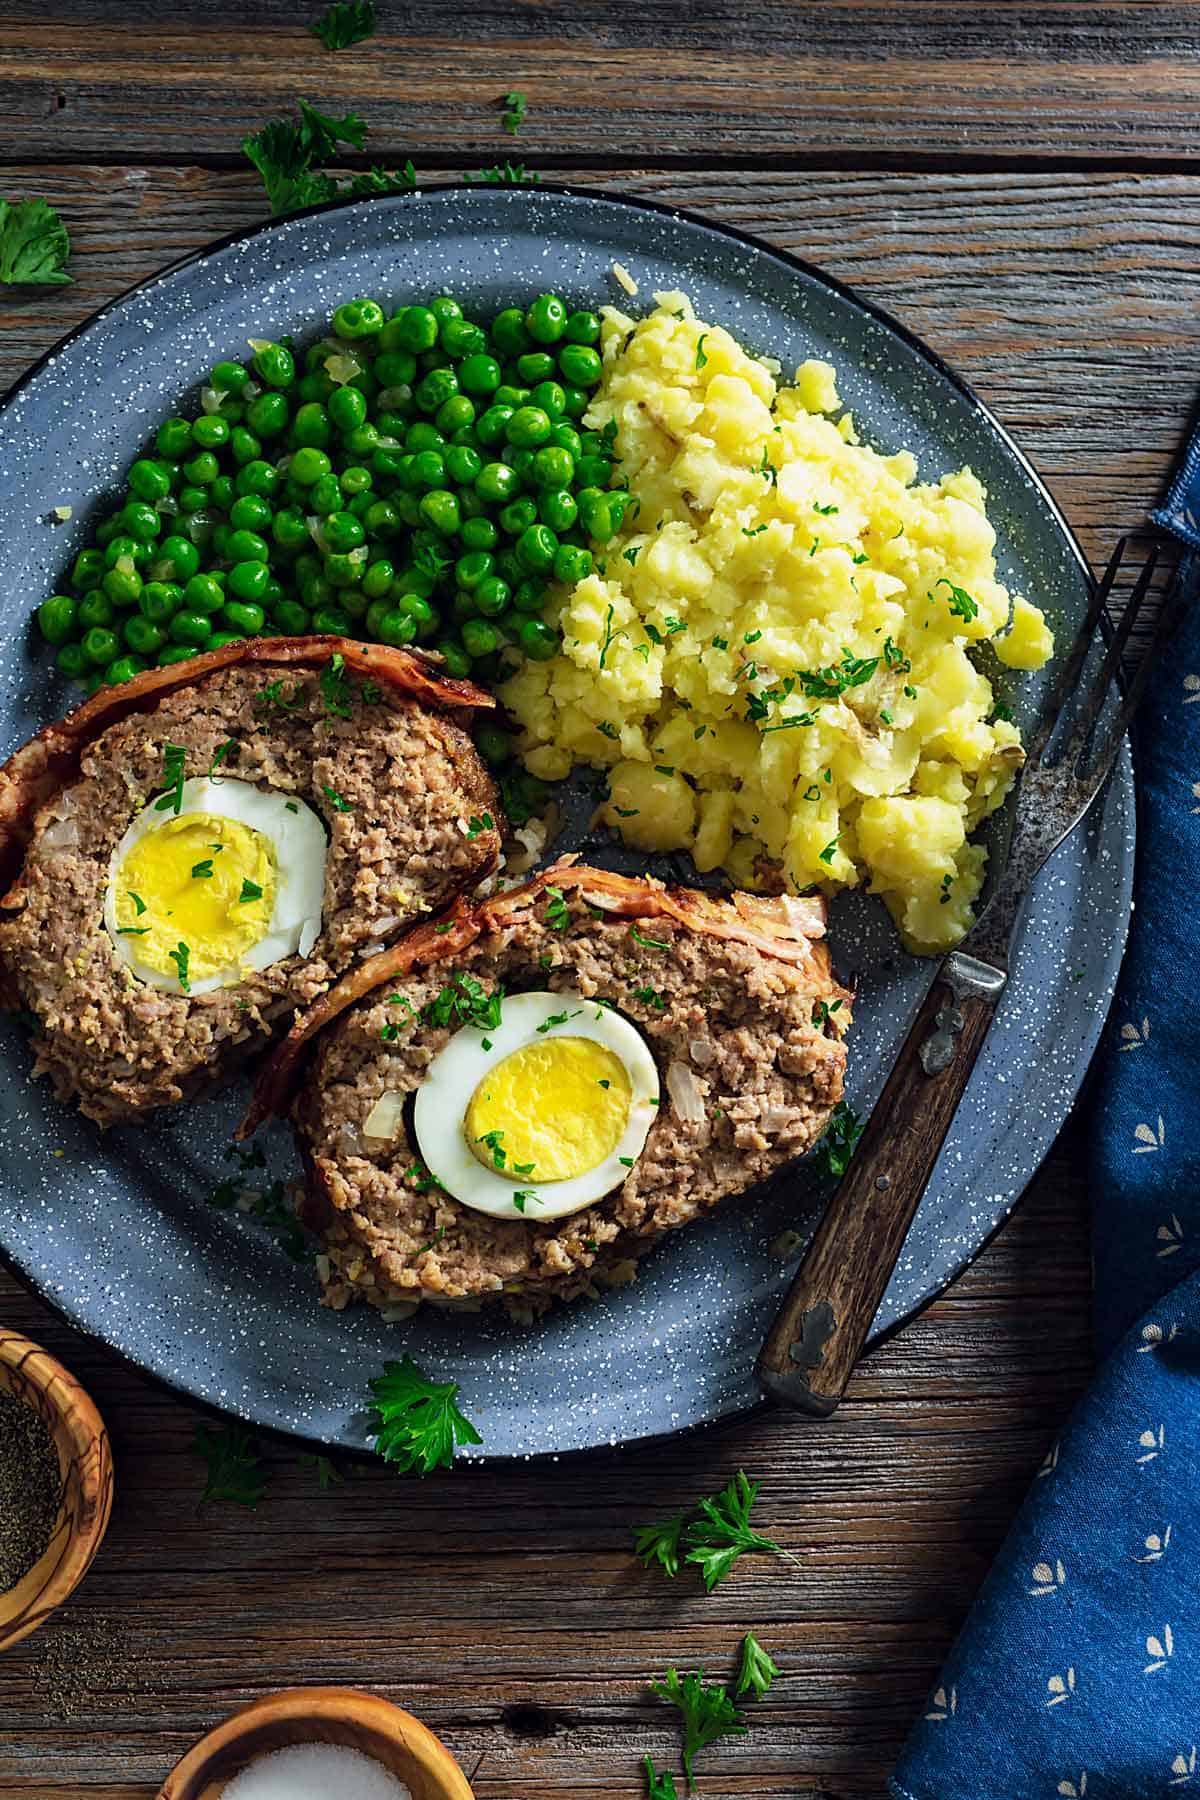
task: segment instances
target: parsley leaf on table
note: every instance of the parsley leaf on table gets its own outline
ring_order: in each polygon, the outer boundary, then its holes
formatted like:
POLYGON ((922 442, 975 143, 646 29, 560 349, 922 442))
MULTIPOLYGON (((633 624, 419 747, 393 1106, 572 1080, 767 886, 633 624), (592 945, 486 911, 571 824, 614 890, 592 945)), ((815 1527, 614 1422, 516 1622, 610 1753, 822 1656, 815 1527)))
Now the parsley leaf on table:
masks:
POLYGON ((200 1425, 196 1428, 192 1447, 204 1458, 208 1466, 207 1481, 199 1505, 212 1501, 229 1501, 255 1510, 266 1492, 267 1478, 258 1455, 256 1439, 244 1424, 232 1424, 226 1427, 216 1428, 200 1425))
POLYGON ((463 180, 466 185, 535 185, 541 182, 540 173, 527 169, 524 164, 507 161, 473 173, 464 173, 463 180))
POLYGON ((836 1181, 844 1176, 865 1124, 845 1101, 841 1101, 834 1110, 825 1132, 815 1148, 815 1155, 822 1160, 826 1173, 836 1181))
POLYGON ((417 174, 410 159, 396 172, 376 167, 352 176, 333 177, 323 167, 335 159, 339 144, 361 152, 367 132, 366 123, 352 111, 339 119, 321 113, 302 100, 298 101, 300 125, 285 119, 270 121, 257 132, 242 138, 242 151, 261 174, 273 214, 279 215, 339 198, 367 197, 387 193, 410 191, 417 186, 417 174))
POLYGON ((746 1734, 747 1729, 725 1687, 719 1684, 705 1685, 702 1668, 681 1678, 677 1670, 672 1667, 667 1669, 664 1682, 652 1684, 652 1691, 679 1709, 682 1715, 684 1736, 683 1761, 689 1791, 694 1785, 693 1759, 701 1750, 721 1736, 746 1734))
POLYGON ((772 1540, 754 1531, 748 1520, 760 1487, 739 1470, 719 1494, 700 1501, 694 1514, 681 1514, 663 1523, 635 1529, 635 1553, 647 1568, 657 1562, 671 1579, 679 1572, 681 1561, 699 1566, 708 1592, 726 1578, 741 1555, 753 1550, 787 1557, 791 1554, 772 1540))
POLYGON ((525 118, 527 107, 526 95, 518 89, 506 93, 503 97, 504 110, 501 121, 505 132, 512 136, 516 136, 525 118))
POLYGON ((384 1460, 397 1466, 402 1472, 427 1474, 437 1467, 451 1468, 458 1445, 482 1443, 481 1435, 455 1405, 458 1383, 434 1384, 407 1355, 402 1361, 386 1363, 383 1375, 370 1381, 373 1409, 380 1419, 374 1446, 384 1460))
POLYGON ((768 1692, 774 1678, 782 1672, 771 1656, 758 1641, 752 1632, 747 1632, 742 1642, 740 1664, 735 1693, 739 1697, 752 1689, 756 1697, 761 1698, 768 1692))
POLYGON ((309 26, 310 33, 318 38, 329 51, 337 51, 347 48, 372 36, 376 27, 374 0, 335 0, 320 17, 309 26))
POLYGON ((329 1456, 318 1454, 307 1454, 301 1459, 313 1468, 319 1488, 323 1491, 330 1491, 334 1486, 343 1484, 345 1479, 329 1456))
POLYGON ((655 1769, 652 1757, 648 1753, 644 1759, 648 1785, 647 1800, 679 1800, 673 1774, 668 1771, 659 1772, 655 1769))
POLYGON ((635 1554, 645 1567, 658 1563, 671 1579, 679 1573, 681 1538, 687 1516, 682 1512, 665 1522, 635 1528, 635 1554))
POLYGON ((68 234, 57 213, 45 199, 37 198, 19 202, 0 201, 0 283, 19 285, 64 285, 71 279, 63 270, 71 249, 68 234))

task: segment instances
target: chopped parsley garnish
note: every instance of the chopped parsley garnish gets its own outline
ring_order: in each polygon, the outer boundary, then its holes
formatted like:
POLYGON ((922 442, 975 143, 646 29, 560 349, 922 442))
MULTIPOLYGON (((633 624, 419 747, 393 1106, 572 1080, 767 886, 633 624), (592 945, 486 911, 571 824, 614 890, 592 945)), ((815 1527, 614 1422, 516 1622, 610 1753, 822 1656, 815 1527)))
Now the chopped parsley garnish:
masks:
POLYGON ((495 1030, 500 1026, 503 987, 499 986, 489 996, 476 978, 460 970, 456 972, 451 983, 443 987, 438 994, 421 1009, 419 1017, 423 1024, 442 1027, 458 1023, 470 1024, 483 1031, 495 1030))
POLYGON ((583 1009, 577 1009, 573 1012, 565 1011, 547 1016, 535 1029, 540 1034, 544 1034, 553 1028, 566 1023, 569 1019, 580 1015, 583 1009))
POLYGON ((880 709, 879 718, 882 723, 890 727, 893 723, 893 718, 891 713, 885 709, 880 709))
POLYGON ((761 726, 763 734, 798 727, 812 726, 816 722, 814 713, 800 713, 787 716, 770 724, 761 726))
POLYGON ((211 879, 214 873, 212 858, 206 858, 191 866, 191 878, 196 879, 211 879))
POLYGON ((686 624, 674 616, 668 616, 666 620, 666 630, 668 636, 675 635, 686 630, 686 624))
POLYGON ((668 777, 675 775, 675 767, 672 765, 654 765, 654 771, 668 777))
POLYGON ((541 178, 537 172, 528 169, 524 164, 507 161, 480 170, 473 174, 465 173, 462 180, 468 185, 504 185, 517 186, 538 184, 541 178))
POLYGON ((434 1384, 409 1357, 385 1364, 383 1375, 371 1381, 372 1407, 379 1420, 374 1446, 383 1459, 406 1473, 427 1474, 439 1467, 451 1468, 458 1445, 482 1443, 481 1436, 456 1405, 458 1383, 434 1384))
POLYGON ((607 1078, 598 1078, 598 1083, 603 1089, 607 1090, 611 1088, 611 1081, 607 1078))
POLYGON ((651 1755, 647 1753, 643 1759, 647 1778, 647 1800, 679 1800, 678 1793, 673 1774, 668 1771, 657 1772, 651 1755))
POLYGON ((209 766, 207 773, 208 779, 219 786, 222 778, 215 773, 221 763, 231 758, 236 758, 239 747, 233 739, 227 739, 217 747, 209 766))
POLYGON ((949 590, 949 609, 952 614, 968 622, 977 617, 979 609, 978 604, 970 594, 944 576, 935 583, 935 587, 945 585, 949 590))
POLYGON ((648 1005, 654 1010, 664 1013, 666 1004, 663 995, 652 986, 648 985, 631 989, 632 996, 648 1005))
POLYGON ((764 522, 753 528, 742 528, 742 535, 752 538, 765 532, 768 528, 767 523, 764 522))
POLYGON ((816 1147, 815 1154, 821 1161, 827 1174, 835 1180, 840 1180, 845 1174, 854 1150, 864 1129, 864 1123, 845 1101, 840 1101, 834 1111, 825 1132, 816 1147))
POLYGON ((905 684, 903 691, 904 696, 910 699, 916 699, 918 691, 916 687, 910 684, 905 684))
POLYGON ((43 197, 18 202, 0 201, 0 283, 15 285, 62 285, 71 282, 64 268, 70 252, 68 233, 59 216, 43 197))
MULTIPOLYGON (((613 639, 613 623, 614 609, 611 602, 606 609, 605 628, 599 659, 599 668, 604 669, 606 662, 606 658, 613 639)), ((636 549, 630 558, 626 552, 626 559, 632 561, 636 560, 636 549)), ((615 635, 623 635, 622 632, 615 635)))
POLYGON ((887 668, 902 673, 907 673, 911 671, 911 663, 889 635, 885 640, 883 648, 883 660, 887 668))
POLYGON ((330 1458, 320 1454, 305 1454, 301 1460, 313 1469, 319 1487, 322 1492, 331 1491, 335 1486, 344 1484, 345 1478, 330 1458))
POLYGON ((735 1691, 738 1698, 752 1689, 757 1698, 762 1698, 768 1691, 773 1681, 781 1672, 780 1668, 751 1632, 747 1632, 742 1642, 739 1672, 735 1691))
POLYGON ((494 827, 494 822, 490 813, 485 812, 480 816, 471 816, 468 822, 466 835, 469 841, 474 841, 484 830, 491 831, 494 827))
POLYGON ((596 729, 600 734, 613 741, 619 740, 619 733, 616 727, 608 720, 604 720, 597 723, 596 729))
POLYGON ((681 1513, 663 1523, 635 1529, 635 1554, 647 1568, 657 1563, 669 1578, 675 1578, 683 1562, 700 1567, 707 1592, 712 1590, 729 1575, 740 1555, 753 1551, 789 1556, 777 1543, 753 1530, 748 1521, 761 1485, 739 1471, 719 1494, 700 1501, 692 1514, 681 1513))
POLYGON ((634 941, 643 946, 662 950, 671 948, 668 941, 654 939, 643 935, 635 921, 630 925, 629 934, 634 941))
POLYGON ((640 809, 628 809, 614 806, 614 811, 617 816, 621 818, 630 818, 635 816, 639 816, 640 809))
POLYGON ((135 916, 139 917, 146 912, 147 907, 142 897, 132 890, 127 890, 129 898, 133 901, 135 909, 135 916))
POLYGON ((229 1501, 255 1510, 266 1493, 267 1479, 258 1452, 257 1440, 247 1427, 240 1423, 224 1427, 196 1426, 192 1448, 206 1461, 208 1473, 200 1504, 216 1501, 229 1501))
POLYGON ((840 832, 819 852, 819 859, 827 864, 831 864, 833 857, 837 850, 840 837, 840 832))
POLYGON ((165 790, 155 802, 155 811, 171 810, 178 816, 182 805, 186 752, 183 747, 168 742, 163 749, 163 786, 165 790))
POLYGON ((348 145, 354 150, 362 151, 367 129, 363 120, 352 112, 339 119, 323 114, 303 100, 298 102, 300 125, 285 119, 271 120, 260 131, 242 138, 242 151, 261 174, 273 214, 279 215, 338 198, 350 198, 410 190, 417 185, 416 171, 410 161, 393 173, 376 167, 348 178, 335 178, 321 167, 337 159, 339 145, 348 145))
POLYGON ((757 630, 751 633, 747 633, 743 635, 743 644, 750 645, 760 640, 763 634, 761 630, 757 630))
POLYGON ((239 898, 239 904, 252 902, 263 898, 263 889, 248 878, 243 878, 242 886, 239 898))
POLYGON ((293 689, 285 690, 283 679, 279 678, 265 685, 255 698, 255 706, 257 710, 269 712, 273 709, 285 712, 293 710, 301 703, 301 696, 293 689))
POLYGON ((415 1192, 424 1192, 435 1190, 446 1191, 444 1183, 420 1161, 410 1166, 404 1173, 403 1179, 413 1179, 415 1192))
POLYGON ((689 1790, 694 1784, 693 1758, 706 1746, 722 1736, 746 1734, 747 1729, 725 1687, 717 1683, 705 1685, 703 1668, 681 1677, 673 1666, 667 1669, 664 1682, 651 1684, 653 1692, 679 1709, 682 1716, 684 1742, 682 1756, 689 1790))
POLYGON ((767 445, 763 445, 760 464, 754 469, 771 485, 777 485, 778 469, 769 462, 767 445))
POLYGON ((293 814, 298 814, 299 808, 297 803, 293 801, 285 802, 285 810, 293 814))
POLYGON ((943 905, 949 904, 952 898, 951 888, 954 878, 952 874, 948 873, 943 875, 940 886, 939 903, 943 905))
POLYGON ((169 959, 175 963, 177 968, 179 985, 183 993, 188 994, 191 990, 188 975, 188 969, 190 953, 188 944, 180 940, 175 950, 168 952, 169 959))
POLYGON ((345 657, 341 651, 334 653, 322 671, 319 683, 326 715, 345 719, 351 716, 351 691, 345 673, 345 657))
POLYGON ((702 333, 698 340, 695 355, 695 367, 698 371, 706 366, 708 359, 703 347, 709 333, 702 333))
POLYGON ((541 1198, 532 1190, 515 1190, 513 1194, 513 1205, 520 1214, 525 1214, 527 1204, 542 1204, 541 1198))
POLYGON ((875 674, 880 658, 855 658, 849 649, 844 647, 840 664, 811 671, 801 671, 796 679, 806 697, 814 699, 836 699, 847 691, 865 684, 875 674))
POLYGON ((336 812, 345 814, 355 810, 353 803, 349 802, 336 790, 329 786, 323 785, 322 792, 336 812))
POLYGON ((993 705, 993 721, 1000 721, 1012 723, 1014 715, 1011 708, 1006 702, 998 701, 993 705))
POLYGON ((864 553, 857 553, 852 556, 853 565, 860 566, 870 561, 868 554, 864 553))
POLYGON ((503 96, 503 110, 501 122, 506 133, 515 137, 524 121, 527 109, 526 95, 521 90, 511 90, 503 96))
POLYGON ((443 1224, 430 1240, 420 1247, 415 1253, 415 1257, 420 1257, 436 1246, 445 1236, 447 1227, 443 1224))
POLYGON ((822 999, 814 1003, 811 1016, 811 1022, 814 1027, 822 1027, 834 1013, 840 1009, 843 1003, 840 999, 831 1004, 822 999))
POLYGON ((504 1131, 497 1129, 493 1129, 479 1136, 475 1141, 484 1145, 489 1150, 494 1168, 498 1171, 502 1171, 506 1168, 507 1156, 502 1146, 504 1131))
POLYGON ((722 650, 728 650, 728 640, 720 636, 714 636, 712 640, 712 647, 722 650))
MULTIPOLYGON (((640 546, 630 546, 622 552, 622 556, 631 566, 635 565, 638 557, 640 546)), ((612 609, 610 606, 609 613, 611 615, 612 609)))
POLYGON ((371 37, 375 30, 376 20, 373 0, 336 0, 322 15, 309 26, 310 33, 319 39, 328 51, 339 51, 371 37))
POLYGON ((117 927, 117 935, 147 935, 151 928, 145 927, 122 926, 124 927, 117 927))
POLYGON ((549 928, 556 931, 565 931, 570 925, 570 910, 561 888, 549 886, 545 889, 547 901, 543 920, 549 928))
POLYGON ((618 1158, 618 1162, 623 1166, 631 1169, 634 1165, 634 1159, 631 1157, 625 1157, 623 1156, 618 1158))
POLYGON ((822 516, 828 516, 837 514, 839 510, 838 506, 834 504, 824 505, 814 503, 813 511, 822 516))

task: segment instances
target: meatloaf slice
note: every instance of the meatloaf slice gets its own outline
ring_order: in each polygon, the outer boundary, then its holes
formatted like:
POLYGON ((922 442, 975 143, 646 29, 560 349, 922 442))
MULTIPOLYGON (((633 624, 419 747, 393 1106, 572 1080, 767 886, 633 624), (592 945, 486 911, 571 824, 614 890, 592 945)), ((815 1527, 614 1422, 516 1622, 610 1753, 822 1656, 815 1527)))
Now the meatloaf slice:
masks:
MULTIPOLYGON (((618 1279, 663 1236, 764 1179, 816 1143, 841 1095, 851 997, 831 975, 821 901, 769 900, 736 893, 729 901, 561 864, 521 888, 454 914, 440 936, 429 927, 376 960, 374 990, 354 999, 367 967, 320 1003, 315 1054, 292 1110, 307 1173, 306 1222, 324 1236, 323 1293, 335 1309, 358 1297, 384 1309, 425 1297, 451 1303, 506 1296, 528 1313, 618 1279), (545 1223, 490 1216, 458 1202, 428 1177, 405 1105, 387 1143, 367 1137, 364 1127, 383 1093, 413 1094, 451 1032, 422 1018, 422 1010, 460 973, 491 991, 577 991, 615 1006, 641 1032, 658 1065, 663 1095, 644 1149, 620 1187, 583 1211, 545 1223), (409 1004, 397 1011, 397 988, 409 1004)), ((301 1020, 265 1083, 277 1102, 309 1027, 301 1020)))
POLYGON ((494 788, 459 720, 488 698, 465 684, 440 684, 434 668, 414 657, 324 639, 263 642, 193 660, 138 695, 117 689, 42 734, 0 770, 0 850, 21 868, 0 907, 0 953, 8 1001, 36 1017, 35 1073, 48 1074, 57 1093, 102 1125, 132 1120, 219 1081, 325 991, 350 965, 477 882, 498 861, 500 815, 494 788), (103 918, 113 852, 131 822, 164 787, 164 748, 182 749, 184 779, 209 773, 300 799, 323 820, 328 834, 320 931, 308 955, 295 953, 214 992, 186 994, 145 985, 116 953, 103 918))

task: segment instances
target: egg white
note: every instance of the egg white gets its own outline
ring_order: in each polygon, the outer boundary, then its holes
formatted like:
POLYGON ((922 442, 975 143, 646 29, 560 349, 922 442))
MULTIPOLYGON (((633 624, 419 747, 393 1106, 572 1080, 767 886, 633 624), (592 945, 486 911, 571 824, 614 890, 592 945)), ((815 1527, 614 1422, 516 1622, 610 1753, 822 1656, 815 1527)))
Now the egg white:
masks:
POLYGON ((502 1000, 500 1025, 485 1032, 471 1025, 460 1028, 432 1061, 415 1099, 414 1130, 426 1166, 455 1198, 476 1211, 537 1224, 578 1212, 620 1186, 630 1173, 620 1158, 637 1160, 658 1110, 660 1087, 656 1063, 638 1029, 621 1015, 576 991, 542 992, 509 995, 502 1000), (530 1044, 560 1036, 590 1039, 610 1050, 622 1062, 632 1087, 627 1127, 611 1153, 592 1169, 570 1179, 543 1183, 483 1167, 468 1145, 464 1128, 465 1110, 480 1080, 504 1058, 530 1044), (531 1190, 539 1197, 521 1213, 513 1202, 514 1191, 531 1190), (549 1018, 567 1012, 566 1021, 538 1030, 549 1018))
POLYGON ((308 955, 320 934, 327 842, 322 820, 300 798, 226 777, 215 781, 203 776, 184 781, 179 815, 148 804, 134 819, 113 851, 105 896, 104 922, 118 956, 143 983, 164 991, 182 993, 178 979, 140 961, 137 937, 118 934, 117 876, 128 851, 145 836, 178 817, 200 813, 235 820, 260 833, 273 847, 278 871, 271 917, 265 934, 234 963, 190 983, 189 994, 194 996, 238 983, 244 969, 263 970, 290 954, 308 955))

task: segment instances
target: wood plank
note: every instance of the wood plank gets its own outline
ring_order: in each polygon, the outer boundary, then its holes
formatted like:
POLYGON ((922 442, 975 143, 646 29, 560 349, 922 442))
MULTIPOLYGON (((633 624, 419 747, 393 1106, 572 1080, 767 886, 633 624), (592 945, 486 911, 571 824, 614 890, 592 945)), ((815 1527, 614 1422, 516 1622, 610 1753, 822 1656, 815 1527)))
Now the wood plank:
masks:
POLYGON ((298 9, 288 0, 148 0, 132 19, 122 0, 9 0, 0 30, 0 105, 6 122, 2 159, 235 159, 238 139, 302 94, 332 109, 356 108, 370 123, 373 155, 403 158, 418 141, 428 156, 491 162, 512 148, 499 126, 499 96, 510 87, 524 89, 531 105, 519 152, 536 161, 744 163, 758 157, 775 167, 902 157, 1196 161, 1200 115, 1200 15, 1194 5, 1108 0, 1045 7, 985 6, 966 12, 945 0, 911 0, 901 8, 854 0, 815 9, 792 0, 749 4, 718 0, 687 7, 630 0, 498 0, 471 10, 467 32, 434 0, 383 8, 379 34, 365 45, 331 56, 303 28, 320 4, 298 9))

